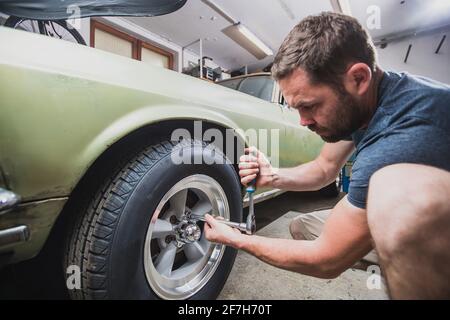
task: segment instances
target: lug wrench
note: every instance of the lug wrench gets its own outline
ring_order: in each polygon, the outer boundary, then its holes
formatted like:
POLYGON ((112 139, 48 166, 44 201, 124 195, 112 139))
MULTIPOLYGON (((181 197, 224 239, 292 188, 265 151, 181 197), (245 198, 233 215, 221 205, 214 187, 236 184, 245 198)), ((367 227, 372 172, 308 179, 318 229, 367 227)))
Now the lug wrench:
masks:
MULTIPOLYGON (((256 224, 254 210, 254 201, 253 197, 256 190, 256 178, 250 182, 246 189, 249 199, 249 212, 247 218, 246 223, 239 223, 226 220, 215 219, 220 223, 224 224, 237 229, 247 234, 247 235, 251 235, 255 233, 256 229, 256 224)), ((205 222, 204 216, 191 215, 190 218, 201 221, 205 222)))

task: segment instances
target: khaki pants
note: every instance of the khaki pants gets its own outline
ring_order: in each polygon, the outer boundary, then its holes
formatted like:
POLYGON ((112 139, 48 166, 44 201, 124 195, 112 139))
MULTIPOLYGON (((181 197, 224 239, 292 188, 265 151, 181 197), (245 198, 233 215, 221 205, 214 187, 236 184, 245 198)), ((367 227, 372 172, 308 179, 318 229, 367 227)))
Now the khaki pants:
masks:
MULTIPOLYGON (((324 210, 322 211, 317 211, 306 214, 299 215, 299 216, 293 219, 290 225, 290 232, 293 238, 297 240, 314 240, 319 237, 323 229, 325 222, 329 216, 332 210, 324 210)), ((378 258, 375 250, 373 250, 365 256, 362 260, 371 264, 378 264, 378 258)))

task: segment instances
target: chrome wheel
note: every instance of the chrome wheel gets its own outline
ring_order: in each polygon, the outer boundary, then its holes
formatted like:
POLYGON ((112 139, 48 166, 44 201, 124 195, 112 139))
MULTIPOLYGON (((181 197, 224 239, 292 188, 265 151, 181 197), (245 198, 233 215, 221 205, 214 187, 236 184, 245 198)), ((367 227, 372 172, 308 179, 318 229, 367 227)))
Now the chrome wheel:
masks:
POLYGON ((203 222, 199 221, 191 216, 203 216, 208 213, 229 219, 230 215, 226 194, 219 183, 211 177, 204 175, 193 175, 181 180, 166 193, 158 205, 152 216, 147 232, 144 249, 144 264, 147 281, 155 293, 162 299, 187 299, 196 293, 207 284, 219 265, 226 246, 209 243, 203 233, 203 222))

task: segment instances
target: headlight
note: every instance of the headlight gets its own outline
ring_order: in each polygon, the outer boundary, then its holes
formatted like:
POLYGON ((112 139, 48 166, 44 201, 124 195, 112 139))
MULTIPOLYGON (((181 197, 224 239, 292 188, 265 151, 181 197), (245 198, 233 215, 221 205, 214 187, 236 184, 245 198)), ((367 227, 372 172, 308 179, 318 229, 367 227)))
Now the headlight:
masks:
POLYGON ((0 216, 8 210, 11 209, 20 203, 20 196, 8 190, 6 190, 2 188, 0 188, 0 216))

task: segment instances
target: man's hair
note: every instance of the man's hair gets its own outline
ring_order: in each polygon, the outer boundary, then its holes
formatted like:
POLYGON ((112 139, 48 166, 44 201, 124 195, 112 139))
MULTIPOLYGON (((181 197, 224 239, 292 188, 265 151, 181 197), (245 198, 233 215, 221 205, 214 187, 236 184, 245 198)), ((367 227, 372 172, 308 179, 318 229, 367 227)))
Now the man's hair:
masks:
POLYGON ((306 71, 312 83, 326 83, 336 87, 341 87, 341 77, 346 71, 349 64, 360 62, 367 64, 374 73, 377 67, 375 47, 368 33, 355 18, 341 14, 329 12, 324 12, 318 15, 308 17, 301 21, 289 34, 281 46, 274 60, 272 68, 272 74, 275 80, 280 80, 290 75, 295 69, 300 68, 306 71))

